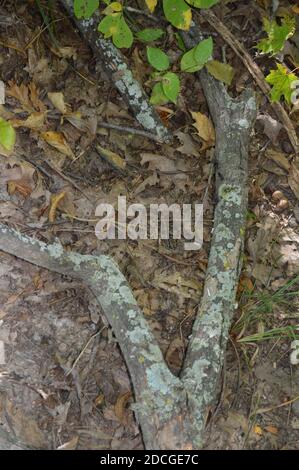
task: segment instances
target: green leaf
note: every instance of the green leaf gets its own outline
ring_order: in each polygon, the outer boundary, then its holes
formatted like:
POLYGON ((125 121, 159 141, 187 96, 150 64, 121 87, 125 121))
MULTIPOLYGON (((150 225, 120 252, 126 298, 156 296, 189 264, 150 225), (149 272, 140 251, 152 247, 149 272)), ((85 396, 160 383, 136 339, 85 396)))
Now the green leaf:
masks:
POLYGON ((183 40, 180 34, 181 33, 176 32, 175 35, 176 41, 178 46, 181 51, 186 52, 186 48, 183 40))
POLYGON ((186 30, 190 28, 192 17, 192 13, 191 9, 184 0, 163 0, 163 8, 166 19, 174 26, 179 29, 186 30))
POLYGON ((218 1, 220 0, 186 0, 190 5, 195 7, 198 8, 206 9, 211 7, 220 2, 218 1))
POLYGON ((147 47, 147 57, 149 62, 155 69, 159 71, 163 71, 168 69, 170 64, 168 56, 164 53, 161 49, 148 46, 147 47))
POLYGON ((131 30, 127 24, 122 14, 118 24, 118 29, 112 37, 114 45, 119 48, 130 48, 133 42, 133 34, 131 30))
POLYGON ((16 140, 16 134, 14 129, 11 124, 0 117, 0 143, 4 148, 6 150, 10 152, 13 148, 16 140))
POLYGON ((263 19, 263 24, 265 32, 268 34, 268 37, 261 40, 256 46, 261 52, 266 53, 270 53, 274 54, 282 50, 284 47, 286 40, 294 34, 296 29, 295 22, 295 18, 289 17, 291 16, 287 16, 281 20, 281 25, 278 24, 275 19, 270 21, 266 18, 263 19))
POLYGON ((294 74, 289 72, 287 68, 277 63, 277 70, 271 70, 269 75, 265 78, 267 82, 272 85, 271 98, 272 102, 278 102, 283 95, 285 99, 288 104, 292 103, 291 102, 291 96, 294 90, 291 86, 293 82, 298 80, 298 77, 294 74))
POLYGON ((74 12, 76 17, 80 19, 81 18, 87 19, 91 17, 95 11, 99 8, 99 0, 74 0, 74 12))
POLYGON ((147 42, 155 41, 156 40, 163 36, 165 33, 162 29, 148 28, 147 28, 135 34, 137 35, 136 36, 140 41, 147 42))
POLYGON ((102 19, 98 26, 98 30, 103 33, 105 38, 108 38, 112 36, 112 39, 115 46, 119 48, 128 48, 132 46, 133 40, 133 35, 124 18, 122 13, 118 12, 107 16, 102 19))
POLYGON ((176 104, 180 89, 180 82, 179 78, 175 73, 171 72, 167 72, 167 73, 163 75, 162 86, 163 91, 165 95, 169 100, 175 104, 176 104))
POLYGON ((163 105, 167 103, 168 103, 169 99, 168 98, 165 94, 162 87, 162 83, 160 82, 154 85, 150 99, 150 104, 155 105, 163 105))
POLYGON ((202 41, 196 46, 184 54, 181 60, 181 70, 187 72, 191 72, 189 73, 195 72, 203 68, 206 63, 208 62, 212 55, 213 49, 213 41, 211 37, 202 41))
POLYGON ((212 61, 207 62, 206 67, 211 75, 213 75, 216 79, 221 81, 228 85, 230 85, 232 81, 234 73, 234 69, 229 64, 218 62, 220 61, 214 60, 210 60, 212 61))
POLYGON ((120 19, 121 13, 115 13, 108 16, 105 16, 101 21, 98 26, 98 31, 102 33, 106 39, 112 36, 117 31, 118 25, 120 19))

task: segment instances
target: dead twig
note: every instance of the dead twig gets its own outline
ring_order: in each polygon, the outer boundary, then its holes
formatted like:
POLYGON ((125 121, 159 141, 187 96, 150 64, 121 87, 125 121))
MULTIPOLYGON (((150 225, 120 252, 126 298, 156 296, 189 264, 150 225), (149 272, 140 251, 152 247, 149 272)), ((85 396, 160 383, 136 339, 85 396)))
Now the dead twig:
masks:
POLYGON ((138 135, 147 138, 156 142, 161 143, 161 138, 160 138, 156 135, 149 132, 143 131, 143 130, 125 126, 121 126, 116 124, 103 122, 98 122, 98 127, 109 129, 111 129, 126 133, 131 133, 129 134, 138 135))
POLYGON ((73 186, 76 189, 90 202, 93 202, 91 198, 77 185, 74 181, 63 173, 56 167, 53 165, 48 161, 46 161, 47 165, 63 179, 73 186))

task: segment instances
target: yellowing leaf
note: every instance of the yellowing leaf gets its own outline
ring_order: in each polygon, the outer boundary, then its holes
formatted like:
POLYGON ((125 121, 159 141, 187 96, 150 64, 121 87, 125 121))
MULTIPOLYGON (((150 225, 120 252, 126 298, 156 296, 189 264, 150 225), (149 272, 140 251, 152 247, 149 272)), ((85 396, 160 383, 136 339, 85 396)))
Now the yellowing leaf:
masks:
POLYGON ((107 6, 103 11, 103 14, 108 15, 110 15, 115 12, 121 12, 123 8, 121 4, 122 3, 117 2, 113 2, 107 6))
POLYGON ((203 114, 199 112, 191 112, 191 114, 194 120, 195 121, 193 125, 196 129, 198 134, 206 143, 205 148, 213 146, 215 142, 215 132, 214 127, 211 121, 208 117, 203 114))
POLYGON ((166 19, 174 26, 179 29, 186 30, 190 28, 192 17, 192 13, 191 9, 184 0, 176 0, 175 2, 172 0, 163 0, 163 8, 166 19))
POLYGON ((68 112, 68 107, 64 100, 64 98, 63 93, 59 92, 52 92, 54 93, 49 92, 48 95, 48 97, 51 102, 55 108, 63 114, 67 114, 68 112))
POLYGON ((221 81, 228 85, 230 85, 232 81, 234 73, 234 69, 228 64, 226 63, 222 63, 216 60, 210 60, 206 65, 206 67, 211 75, 213 75, 216 79, 221 81))
POLYGON ((61 153, 70 157, 74 159, 75 157, 72 150, 69 145, 66 141, 63 134, 59 132, 51 131, 47 131, 49 132, 43 132, 40 134, 41 136, 47 143, 55 148, 61 153))
POLYGON ((151 13, 153 13, 155 9, 158 2, 158 0, 145 0, 145 2, 147 6, 151 13))
POLYGON ((108 38, 112 36, 112 39, 115 46, 119 48, 130 48, 133 42, 133 35, 131 30, 127 24, 124 17, 122 13, 116 12, 104 17, 98 26, 98 30, 104 35, 104 38, 108 38))

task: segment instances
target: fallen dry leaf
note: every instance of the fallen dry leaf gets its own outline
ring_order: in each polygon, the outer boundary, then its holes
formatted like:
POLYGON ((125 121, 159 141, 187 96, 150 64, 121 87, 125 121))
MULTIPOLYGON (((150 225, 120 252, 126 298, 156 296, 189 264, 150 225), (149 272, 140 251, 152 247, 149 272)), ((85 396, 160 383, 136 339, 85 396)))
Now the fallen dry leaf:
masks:
POLYGON ((113 152, 108 149, 104 148, 99 145, 96 145, 96 148, 100 156, 105 160, 113 167, 118 170, 122 172, 124 172, 126 168, 126 163, 124 159, 120 156, 114 152, 113 152))
POLYGON ((266 429, 264 430, 272 434, 277 435, 278 433, 278 428, 274 426, 270 425, 267 426, 263 429, 266 429))
POLYGON ((70 106, 65 103, 64 97, 62 92, 49 92, 48 95, 48 97, 51 102, 55 108, 63 114, 67 114, 70 110, 70 106))
POLYGON ((286 171, 288 172, 290 168, 290 164, 284 153, 273 149, 268 149, 265 153, 266 157, 274 161, 275 163, 286 171))
POLYGON ((50 205, 48 218, 49 222, 54 223, 56 219, 56 214, 59 204, 65 196, 65 192, 62 191, 61 193, 55 194, 51 196, 51 201, 50 205))
POLYGON ((72 439, 65 443, 61 445, 56 449, 58 450, 75 450, 77 447, 79 439, 79 436, 74 436, 72 439))
POLYGON ((67 58, 76 60, 77 56, 77 53, 75 48, 71 46, 62 46, 64 47, 54 48, 51 47, 51 51, 56 55, 59 57, 63 58, 67 58))
POLYGON ((52 146, 61 153, 73 159, 75 159, 74 153, 73 152, 62 133, 54 131, 49 131, 47 132, 43 132, 40 134, 43 139, 50 145, 52 146))
POLYGON ((23 109, 29 113, 38 112, 42 112, 42 113, 46 112, 46 107, 43 102, 39 98, 39 91, 34 82, 32 82, 27 86, 23 84, 19 85, 11 81, 9 83, 9 87, 7 91, 7 95, 11 96, 17 99, 21 105, 23 109))
POLYGON ((131 390, 119 396, 116 403, 114 408, 115 414, 118 419, 122 424, 126 424, 127 420, 126 413, 126 407, 128 403, 132 396, 131 390))
POLYGON ((270 139, 273 144, 277 143, 278 134, 282 128, 282 126, 278 121, 274 119, 268 114, 259 114, 257 117, 257 121, 263 122, 262 123, 264 127, 264 132, 266 136, 270 139))
POLYGON ((24 120, 18 119, 14 119, 11 121, 13 126, 16 127, 24 127, 29 128, 35 130, 42 130, 44 127, 44 123, 46 115, 45 113, 39 112, 33 112, 24 120))
POLYGON ((215 143, 215 132, 214 127, 210 119, 205 115, 199 112, 191 112, 191 114, 195 122, 194 121, 193 125, 196 129, 198 134, 205 142, 205 143, 202 148, 207 148, 213 146, 215 143))
MULTIPOLYGON (((18 162, 15 165, 9 168, 2 172, 1 179, 4 183, 7 183, 8 189, 8 193, 11 195, 17 192, 21 194, 25 198, 29 196, 35 188, 36 184, 34 180, 35 169, 30 163, 26 162, 18 162)), ((10 164, 14 164, 14 160, 11 160, 10 164)))
POLYGON ((258 425, 254 425, 253 430, 253 431, 256 435, 261 436, 263 435, 263 431, 261 427, 258 425))
POLYGON ((190 135, 187 134, 181 131, 179 131, 174 134, 178 137, 179 141, 180 139, 181 146, 176 149, 178 151, 183 154, 190 155, 197 157, 201 156, 200 155, 199 151, 196 144, 190 135))

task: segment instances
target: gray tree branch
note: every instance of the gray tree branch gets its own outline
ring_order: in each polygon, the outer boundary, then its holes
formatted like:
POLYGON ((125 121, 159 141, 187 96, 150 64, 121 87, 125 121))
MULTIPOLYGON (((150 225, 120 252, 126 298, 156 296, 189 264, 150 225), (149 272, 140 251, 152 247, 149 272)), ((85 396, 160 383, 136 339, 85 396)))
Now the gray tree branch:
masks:
MULTIPOLYGON (((26 236, 0 223, 0 249, 34 264, 82 280, 95 296, 115 334, 127 365, 134 389, 136 402, 134 408, 147 449, 201 449, 207 411, 215 402, 231 320, 234 309, 236 290, 241 264, 247 202, 246 180, 247 176, 248 144, 256 114, 256 102, 251 92, 246 92, 234 101, 227 93, 223 85, 212 78, 204 71, 200 71, 200 78, 216 130, 216 188, 218 200, 215 211, 213 235, 203 296, 180 378, 176 377, 170 372, 154 337, 123 275, 110 257, 85 255, 64 251, 60 244, 49 245, 26 236)), ((184 39, 190 48, 196 41, 190 32, 184 39)))

